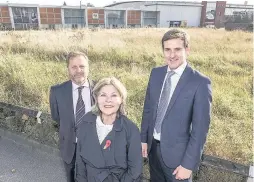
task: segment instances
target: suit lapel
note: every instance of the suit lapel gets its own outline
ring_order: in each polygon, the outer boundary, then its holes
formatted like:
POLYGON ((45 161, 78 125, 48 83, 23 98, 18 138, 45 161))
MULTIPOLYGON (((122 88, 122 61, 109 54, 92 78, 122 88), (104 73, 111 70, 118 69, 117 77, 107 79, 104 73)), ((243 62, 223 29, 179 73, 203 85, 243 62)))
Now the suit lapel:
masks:
POLYGON ((192 75, 191 76, 192 71, 191 67, 187 65, 182 75, 179 80, 172 96, 170 100, 170 102, 166 113, 164 118, 166 118, 168 114, 172 108, 177 98, 184 87, 188 82, 192 75))
POLYGON ((64 96, 65 98, 63 99, 66 99, 66 103, 68 108, 68 111, 65 112, 69 112, 70 115, 72 119, 72 122, 75 123, 74 110, 73 106, 73 102, 72 87, 72 82, 70 81, 68 81, 66 85, 66 89, 63 91, 65 92, 64 96))
POLYGON ((86 139, 82 141, 83 143, 81 144, 85 147, 84 148, 81 153, 81 154, 85 159, 88 162, 97 168, 101 168, 105 167, 105 161, 102 150, 103 150, 99 142, 99 141, 96 128, 96 116, 94 121, 89 121, 88 125, 87 123, 86 135, 86 139))
POLYGON ((89 87, 90 92, 90 96, 91 106, 93 106, 95 104, 93 96, 92 91, 94 87, 94 82, 92 80, 88 79, 89 87))

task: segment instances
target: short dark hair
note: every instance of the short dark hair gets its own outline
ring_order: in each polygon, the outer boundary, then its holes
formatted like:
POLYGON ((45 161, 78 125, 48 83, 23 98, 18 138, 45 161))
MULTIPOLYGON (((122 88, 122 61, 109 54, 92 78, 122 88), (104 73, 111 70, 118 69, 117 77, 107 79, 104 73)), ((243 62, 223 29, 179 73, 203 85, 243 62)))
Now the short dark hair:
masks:
POLYGON ((69 64, 69 61, 74 58, 81 56, 83 56, 88 62, 89 60, 86 54, 82 52, 69 52, 69 53, 66 58, 67 66, 68 68, 69 64))
POLYGON ((186 48, 190 47, 189 46, 190 37, 184 30, 180 29, 173 28, 166 32, 162 38, 161 42, 162 46, 162 49, 164 49, 164 42, 168 40, 175 39, 179 39, 183 40, 184 46, 186 48))

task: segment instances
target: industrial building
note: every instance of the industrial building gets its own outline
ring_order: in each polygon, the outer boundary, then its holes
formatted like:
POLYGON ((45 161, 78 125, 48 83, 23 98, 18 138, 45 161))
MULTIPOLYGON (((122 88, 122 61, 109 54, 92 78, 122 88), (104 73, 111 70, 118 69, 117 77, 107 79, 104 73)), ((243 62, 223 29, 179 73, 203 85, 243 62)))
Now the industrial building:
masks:
POLYGON ((248 17, 253 20, 253 5, 247 5, 247 3, 242 5, 232 4, 227 4, 226 1, 208 1, 196 2, 174 1, 126 1, 112 4, 102 7, 87 7, 83 5, 77 6, 68 6, 64 5, 60 6, 47 6, 32 4, 13 4, 9 3, 5 4, 0 4, 0 28, 5 29, 25 30, 26 29, 50 29, 73 28, 91 28, 95 27, 108 28, 130 28, 153 27, 196 27, 213 26, 217 28, 224 27, 226 22, 235 17, 238 16, 243 18, 243 15, 248 15, 244 17, 248 17))

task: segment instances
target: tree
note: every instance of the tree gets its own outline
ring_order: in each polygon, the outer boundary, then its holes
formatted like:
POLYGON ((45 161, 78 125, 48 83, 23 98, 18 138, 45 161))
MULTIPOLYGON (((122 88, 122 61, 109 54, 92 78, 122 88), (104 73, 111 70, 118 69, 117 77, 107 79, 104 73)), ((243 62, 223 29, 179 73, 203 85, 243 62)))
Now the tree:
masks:
POLYGON ((96 7, 91 3, 87 3, 87 7, 96 7))

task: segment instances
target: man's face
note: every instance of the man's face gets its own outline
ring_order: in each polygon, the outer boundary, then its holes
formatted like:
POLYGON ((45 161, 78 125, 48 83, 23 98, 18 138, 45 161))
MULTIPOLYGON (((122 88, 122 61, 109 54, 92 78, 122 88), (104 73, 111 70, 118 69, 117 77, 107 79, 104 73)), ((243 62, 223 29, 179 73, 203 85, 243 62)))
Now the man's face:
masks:
POLYGON ((186 62, 186 59, 189 53, 189 48, 186 48, 185 49, 183 40, 179 39, 173 39, 165 41, 164 42, 164 48, 163 52, 164 52, 165 61, 169 67, 169 68, 173 70, 176 69, 185 62, 186 62))
POLYGON ((86 82, 89 72, 89 69, 88 60, 86 60, 86 58, 82 56, 78 56, 69 60, 68 70, 69 76, 69 77, 74 83, 78 85, 82 85, 85 81, 86 82))

